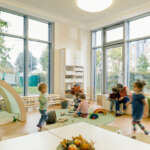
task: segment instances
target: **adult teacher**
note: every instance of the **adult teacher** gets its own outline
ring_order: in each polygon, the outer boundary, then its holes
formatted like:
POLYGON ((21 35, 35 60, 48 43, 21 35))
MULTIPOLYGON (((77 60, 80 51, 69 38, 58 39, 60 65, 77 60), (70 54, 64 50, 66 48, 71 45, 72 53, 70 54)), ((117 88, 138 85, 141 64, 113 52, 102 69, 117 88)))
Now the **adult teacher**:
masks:
POLYGON ((117 101, 116 102, 116 109, 117 111, 116 116, 120 116, 122 113, 120 111, 120 104, 123 104, 123 112, 124 114, 127 108, 126 105, 129 101, 131 96, 130 93, 130 92, 127 86, 123 86, 122 84, 117 84, 117 88, 119 92, 120 96, 119 100, 117 101))

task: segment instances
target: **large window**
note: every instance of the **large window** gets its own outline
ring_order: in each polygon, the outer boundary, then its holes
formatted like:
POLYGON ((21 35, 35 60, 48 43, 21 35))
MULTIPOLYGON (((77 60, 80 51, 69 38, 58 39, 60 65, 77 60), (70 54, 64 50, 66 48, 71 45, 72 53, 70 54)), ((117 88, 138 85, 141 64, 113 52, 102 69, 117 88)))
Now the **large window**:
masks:
POLYGON ((130 87, 131 91, 133 89, 133 85, 134 81, 138 79, 145 80, 147 84, 145 90, 146 93, 150 92, 150 40, 148 39, 146 40, 144 40, 132 42, 130 44, 129 51, 130 49, 129 57, 130 63, 129 67, 130 66, 130 87))
POLYGON ((150 22, 150 16, 148 16, 143 18, 142 18, 132 21, 129 23, 130 31, 130 39, 134 39, 143 37, 150 36, 150 26, 149 28, 150 22))
POLYGON ((106 49, 106 54, 107 62, 106 66, 107 72, 107 80, 106 84, 107 92, 110 92, 113 86, 116 86, 117 83, 122 83, 122 47, 117 47, 113 48, 110 48, 106 49))
POLYGON ((111 42, 121 40, 123 39, 123 27, 117 27, 117 28, 109 30, 106 31, 106 42, 111 42))
POLYGON ((102 46, 102 34, 101 30, 97 30, 99 31, 93 32, 92 37, 93 41, 92 39, 92 47, 98 47, 102 46))
POLYGON ((0 11, 0 80, 4 80, 14 87, 17 92, 21 95, 36 95, 38 92, 37 87, 40 82, 44 82, 48 84, 50 93, 50 86, 51 88, 50 81, 51 69, 49 61, 51 56, 50 49, 51 45, 50 38, 51 33, 50 32, 51 24, 46 21, 42 22, 37 19, 35 20, 30 18, 30 16, 25 16, 20 14, 4 12, 5 11, 0 11))
POLYGON ((93 74, 94 80, 93 87, 94 85, 94 95, 101 94, 102 92, 102 81, 103 77, 102 79, 103 73, 103 53, 101 45, 102 47, 102 32, 103 31, 99 30, 92 33, 92 50, 94 58, 93 64, 94 62, 94 68, 95 70, 93 74))
POLYGON ((2 26, 1 29, 4 33, 12 34, 14 35, 23 36, 24 26, 23 27, 24 23, 24 18, 21 16, 19 16, 12 14, 1 11, 0 14, 0 19, 5 22, 5 25, 2 26))
POLYGON ((41 43, 37 42, 30 41, 29 44, 29 56, 28 60, 29 60, 28 66, 28 70, 29 74, 28 77, 29 93, 31 95, 36 94, 38 93, 37 88, 38 84, 41 82, 49 83, 48 82, 48 44, 41 43))
POLYGON ((29 38, 37 39, 45 41, 48 41, 48 24, 47 23, 43 23, 32 19, 29 19, 29 38))
POLYGON ((138 79, 146 81, 145 93, 150 93, 150 26, 149 28, 150 22, 150 15, 146 14, 145 16, 141 17, 132 18, 121 22, 121 23, 101 28, 100 32, 105 34, 101 34, 100 38, 96 37, 98 31, 93 31, 92 35, 92 52, 95 45, 95 57, 96 66, 94 72, 97 76, 94 76, 96 92, 95 94, 102 93, 98 91, 103 91, 103 93, 109 93, 112 87, 118 83, 122 83, 130 88, 131 92, 133 89, 133 83, 138 79), (96 43, 101 43, 98 49, 96 43), (98 84, 104 84, 102 86, 98 84), (103 41, 100 39, 104 39, 103 41), (103 61, 103 65, 101 65, 102 63, 103 61))
POLYGON ((95 80, 96 91, 96 94, 98 94, 102 93, 102 83, 103 69, 102 71, 103 67, 102 53, 102 49, 100 48, 98 49, 96 49, 95 52, 96 56, 95 63, 96 67, 95 78, 96 82, 95 80))
POLYGON ((21 39, 8 37, 0 36, 1 45, 0 45, 2 49, 1 48, 0 61, 0 79, 3 80, 4 80, 13 86, 17 92, 21 95, 23 95, 24 87, 24 73, 23 75, 24 69, 24 58, 20 59, 21 54, 23 57, 24 53, 24 47, 23 40, 21 39))

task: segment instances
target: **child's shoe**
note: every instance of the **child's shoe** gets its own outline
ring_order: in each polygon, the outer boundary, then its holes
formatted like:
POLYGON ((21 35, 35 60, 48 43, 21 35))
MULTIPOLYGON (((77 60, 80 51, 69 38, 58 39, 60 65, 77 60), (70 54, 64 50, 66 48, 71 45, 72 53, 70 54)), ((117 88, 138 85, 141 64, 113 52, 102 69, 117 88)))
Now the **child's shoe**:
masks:
POLYGON ((116 117, 118 117, 122 115, 118 110, 116 113, 116 117))
POLYGON ((39 131, 42 131, 42 127, 38 125, 37 126, 39 129, 39 131))
POLYGON ((122 116, 122 114, 118 113, 116 113, 116 117, 122 116))
POLYGON ((136 136, 134 135, 131 136, 132 139, 136 139, 136 136))
POLYGON ((136 134, 133 132, 131 136, 132 139, 136 139, 136 134))

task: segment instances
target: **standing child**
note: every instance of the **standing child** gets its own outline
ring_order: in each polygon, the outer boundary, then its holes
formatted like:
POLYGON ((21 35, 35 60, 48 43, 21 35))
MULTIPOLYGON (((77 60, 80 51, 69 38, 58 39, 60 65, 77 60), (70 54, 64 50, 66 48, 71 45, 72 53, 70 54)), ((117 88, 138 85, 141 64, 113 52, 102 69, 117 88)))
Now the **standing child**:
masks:
MULTIPOLYGON (((110 110, 112 113, 113 109, 114 104, 115 106, 115 111, 116 109, 116 101, 118 101, 120 97, 120 95, 118 89, 115 87, 112 88, 112 93, 109 94, 109 99, 111 103, 110 106, 110 110)), ((116 114, 117 116, 117 112, 116 110, 116 114)))
POLYGON ((47 85, 44 83, 40 83, 39 87, 38 88, 38 89, 40 93, 39 99, 40 107, 39 112, 40 110, 41 117, 37 126, 37 127, 41 128, 39 129, 41 130, 43 126, 47 119, 47 112, 46 114, 47 110, 47 108, 48 100, 46 92, 47 94, 47 85))
POLYGON ((75 114, 75 116, 83 117, 84 118, 88 116, 88 107, 89 107, 87 99, 86 101, 86 96, 85 95, 81 95, 80 97, 81 101, 79 105, 75 114))
POLYGON ((128 103, 127 104, 128 106, 131 102, 132 106, 132 114, 133 122, 132 120, 133 128, 133 134, 132 138, 136 138, 136 125, 137 125, 143 130, 146 135, 150 134, 149 133, 141 123, 142 117, 143 117, 144 109, 144 105, 146 104, 145 97, 143 94, 143 89, 145 85, 146 85, 144 81, 137 80, 134 84, 133 86, 134 94, 132 96, 132 100, 128 103))

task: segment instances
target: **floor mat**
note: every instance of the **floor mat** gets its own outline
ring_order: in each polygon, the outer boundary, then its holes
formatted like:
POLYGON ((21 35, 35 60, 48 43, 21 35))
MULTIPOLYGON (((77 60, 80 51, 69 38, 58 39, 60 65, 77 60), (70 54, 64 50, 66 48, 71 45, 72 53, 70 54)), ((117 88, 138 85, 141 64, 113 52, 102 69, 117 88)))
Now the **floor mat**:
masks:
POLYGON ((65 118, 68 120, 63 122, 58 122, 54 124, 50 125, 46 125, 48 126, 45 128, 50 129, 51 129, 63 126, 68 125, 73 123, 84 122, 97 126, 104 125, 106 125, 114 121, 115 117, 116 116, 111 115, 113 114, 108 113, 105 115, 101 114, 97 114, 99 115, 99 118, 94 120, 90 119, 89 120, 89 115, 87 118, 83 118, 79 117, 75 118, 73 117, 73 113, 69 113, 68 110, 69 109, 58 109, 60 110, 56 110, 57 120, 64 118, 65 118), (61 112, 62 113, 66 114, 63 116, 61 116, 61 112))

